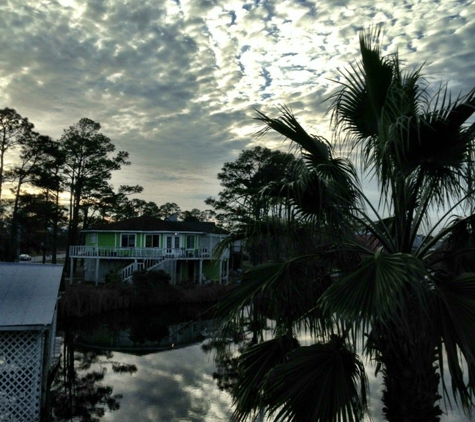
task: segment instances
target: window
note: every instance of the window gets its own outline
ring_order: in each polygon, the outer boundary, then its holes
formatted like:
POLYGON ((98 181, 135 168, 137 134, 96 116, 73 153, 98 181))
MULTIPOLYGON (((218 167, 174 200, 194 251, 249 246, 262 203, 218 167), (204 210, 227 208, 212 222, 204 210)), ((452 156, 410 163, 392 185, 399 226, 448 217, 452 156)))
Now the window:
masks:
POLYGON ((186 248, 189 249, 193 249, 195 245, 194 239, 195 241, 195 236, 193 235, 187 235, 186 240, 186 248))
POLYGON ((160 246, 159 239, 160 241, 160 236, 157 234, 153 234, 155 235, 146 235, 145 240, 145 247, 153 247, 155 248, 160 246))
POLYGON ((135 234, 122 234, 121 237, 121 247, 135 247, 135 234))

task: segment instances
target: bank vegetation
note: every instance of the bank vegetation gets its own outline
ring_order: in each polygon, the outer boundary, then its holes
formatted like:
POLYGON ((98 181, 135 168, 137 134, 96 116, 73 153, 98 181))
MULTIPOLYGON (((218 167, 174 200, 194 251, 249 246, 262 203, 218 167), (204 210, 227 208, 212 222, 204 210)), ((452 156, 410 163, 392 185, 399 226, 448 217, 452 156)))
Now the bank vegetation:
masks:
POLYGON ((175 286, 170 284, 170 277, 165 271, 139 271, 134 273, 132 283, 114 281, 98 286, 88 283, 78 283, 68 286, 62 294, 59 301, 59 316, 63 318, 88 316, 116 310, 170 305, 175 304, 194 304, 215 303, 233 288, 234 284, 221 285, 217 284, 198 285, 194 284, 175 286))

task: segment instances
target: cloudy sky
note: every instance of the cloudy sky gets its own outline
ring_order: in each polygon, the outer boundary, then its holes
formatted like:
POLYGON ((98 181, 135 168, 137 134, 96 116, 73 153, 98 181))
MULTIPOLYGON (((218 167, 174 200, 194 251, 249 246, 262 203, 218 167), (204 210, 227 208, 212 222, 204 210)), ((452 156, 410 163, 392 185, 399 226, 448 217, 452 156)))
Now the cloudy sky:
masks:
POLYGON ((102 124, 102 133, 110 137, 119 150, 129 151, 132 164, 114 175, 113 184, 140 184, 145 188, 140 198, 158 203, 175 202, 184 210, 194 208, 205 209, 204 199, 220 192, 216 175, 225 162, 235 160, 241 150, 258 144, 286 150, 289 146, 273 136, 257 139, 253 136, 259 127, 253 119, 255 108, 275 116, 277 105, 288 104, 310 132, 331 137, 325 111, 329 103, 321 103, 335 88, 334 80, 339 70, 358 59, 358 31, 370 25, 383 24, 386 52, 398 51, 406 66, 415 67, 425 63, 425 71, 434 87, 447 80, 455 95, 475 86, 474 54, 475 50, 475 4, 470 0, 93 0, 3 0, 0 4, 0 35, 2 48, 0 58, 0 108, 11 107, 35 124, 36 130, 57 140, 66 129, 84 116, 102 124))

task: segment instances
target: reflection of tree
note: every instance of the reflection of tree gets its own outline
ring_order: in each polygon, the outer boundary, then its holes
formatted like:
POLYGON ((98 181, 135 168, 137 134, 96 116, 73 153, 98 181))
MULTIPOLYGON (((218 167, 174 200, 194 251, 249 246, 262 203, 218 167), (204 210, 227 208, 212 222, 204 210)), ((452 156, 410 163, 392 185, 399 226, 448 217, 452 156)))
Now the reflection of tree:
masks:
POLYGON ((57 375, 51 387, 50 394, 50 400, 51 412, 56 422, 73 420, 84 422, 97 422, 105 414, 106 410, 113 411, 120 408, 119 401, 122 395, 113 395, 113 388, 102 384, 107 369, 107 364, 111 366, 113 373, 134 373, 138 370, 135 366, 112 361, 113 353, 109 351, 105 352, 99 351, 86 351, 80 352, 76 350, 72 331, 66 328, 63 353, 57 375), (93 365, 99 369, 92 369, 93 365))
POLYGON ((225 391, 232 394, 237 382, 239 375, 238 369, 239 356, 242 347, 249 342, 244 332, 245 327, 249 325, 249 322, 245 322, 242 327, 234 327, 228 326, 226 332, 220 331, 215 332, 208 342, 202 344, 202 350, 206 353, 215 353, 214 361, 216 366, 216 370, 212 375, 216 382, 218 387, 221 391, 225 391))
POLYGON ((215 379, 218 387, 220 390, 225 391, 232 393, 233 389, 234 389, 239 376, 238 371, 238 357, 234 355, 232 351, 228 349, 225 353, 218 354, 215 360, 216 370, 213 374, 213 379, 215 379))
POLYGON ((130 333, 129 338, 135 343, 142 344, 149 341, 157 343, 169 335, 169 329, 163 322, 163 318, 160 316, 155 316, 143 313, 137 313, 136 317, 130 321, 130 333))

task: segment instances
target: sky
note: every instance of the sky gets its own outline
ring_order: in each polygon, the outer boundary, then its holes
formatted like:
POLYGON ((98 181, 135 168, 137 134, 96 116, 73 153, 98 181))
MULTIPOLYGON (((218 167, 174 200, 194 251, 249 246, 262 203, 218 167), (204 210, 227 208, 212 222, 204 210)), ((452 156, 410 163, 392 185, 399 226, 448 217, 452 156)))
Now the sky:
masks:
POLYGON ((113 175, 112 183, 116 189, 122 184, 141 185, 145 189, 137 198, 158 203, 175 202, 184 210, 208 208, 203 201, 221 191, 217 175, 225 162, 234 161, 243 149, 258 145, 288 151, 289 143, 274 135, 255 138, 260 126, 254 118, 256 109, 277 118, 279 105, 288 105, 308 131, 332 139, 326 100, 338 87, 336 81, 340 72, 358 60, 358 33, 372 25, 382 25, 384 52, 389 54, 397 51, 405 66, 412 69, 424 65, 423 71, 434 90, 447 81, 454 96, 475 87, 474 53, 475 49, 475 3, 469 0, 165 0, 4 0, 0 4, 0 108, 10 107, 31 121, 39 133, 59 140, 64 130, 85 116, 101 124, 101 133, 109 137, 119 150, 129 151, 131 164, 113 175))

